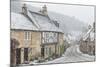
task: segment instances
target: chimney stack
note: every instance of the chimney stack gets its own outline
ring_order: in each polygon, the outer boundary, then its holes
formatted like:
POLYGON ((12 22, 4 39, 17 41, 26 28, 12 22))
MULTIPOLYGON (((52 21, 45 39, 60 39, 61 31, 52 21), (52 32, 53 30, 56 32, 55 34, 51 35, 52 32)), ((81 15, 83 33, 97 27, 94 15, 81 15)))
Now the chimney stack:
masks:
POLYGON ((47 15, 47 8, 45 4, 42 8, 42 11, 41 12, 45 15, 47 15))
POLYGON ((27 8, 26 4, 23 4, 22 9, 22 13, 25 15, 27 15, 27 8))

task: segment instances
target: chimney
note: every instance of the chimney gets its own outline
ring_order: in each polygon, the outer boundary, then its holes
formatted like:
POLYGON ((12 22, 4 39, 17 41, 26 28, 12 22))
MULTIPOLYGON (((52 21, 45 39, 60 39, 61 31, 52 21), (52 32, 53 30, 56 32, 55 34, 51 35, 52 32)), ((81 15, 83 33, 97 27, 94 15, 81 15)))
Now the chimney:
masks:
POLYGON ((41 12, 45 15, 47 15, 47 8, 45 4, 42 8, 42 11, 41 12))
POLYGON ((22 9, 22 13, 25 15, 27 15, 27 8, 26 4, 23 4, 22 9))

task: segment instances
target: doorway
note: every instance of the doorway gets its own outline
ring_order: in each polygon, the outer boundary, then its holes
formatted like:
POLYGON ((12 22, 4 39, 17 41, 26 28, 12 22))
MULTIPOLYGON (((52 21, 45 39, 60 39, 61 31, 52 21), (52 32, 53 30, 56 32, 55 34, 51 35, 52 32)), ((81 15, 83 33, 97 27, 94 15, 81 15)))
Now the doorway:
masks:
POLYGON ((44 57, 44 47, 41 47, 41 57, 44 57))
POLYGON ((16 48, 16 64, 21 64, 21 48, 16 48))
POLYGON ((24 58, 25 64, 28 60, 28 48, 24 48, 24 58))
POLYGON ((11 55, 10 53, 11 57, 10 55, 11 60, 10 58, 11 65, 15 65, 16 63, 19 64, 20 62, 19 58, 20 60, 20 54, 19 55, 18 53, 20 53, 20 48, 19 50, 17 49, 16 48, 20 45, 18 41, 18 40, 11 38, 10 42, 11 40, 10 44, 11 43, 10 49, 11 55), (17 52, 17 55, 16 54, 17 52))

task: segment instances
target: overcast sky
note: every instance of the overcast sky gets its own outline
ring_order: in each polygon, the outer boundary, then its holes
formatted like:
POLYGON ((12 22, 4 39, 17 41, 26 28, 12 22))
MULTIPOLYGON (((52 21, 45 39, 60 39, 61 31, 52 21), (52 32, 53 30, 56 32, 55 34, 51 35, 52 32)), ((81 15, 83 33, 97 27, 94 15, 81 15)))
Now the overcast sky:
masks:
MULTIPOLYGON (((45 4, 47 5, 48 11, 52 11, 58 13, 59 13, 73 17, 74 17, 80 20, 81 21, 86 22, 84 23, 92 24, 94 21, 94 7, 92 6, 83 6, 75 5, 71 5, 57 4, 53 4, 47 3, 49 4, 45 3, 39 3, 29 2, 27 3, 30 4, 33 6, 39 7, 39 8, 43 6, 45 4)), ((33 1, 31 0, 25 0, 28 1, 33 1)))

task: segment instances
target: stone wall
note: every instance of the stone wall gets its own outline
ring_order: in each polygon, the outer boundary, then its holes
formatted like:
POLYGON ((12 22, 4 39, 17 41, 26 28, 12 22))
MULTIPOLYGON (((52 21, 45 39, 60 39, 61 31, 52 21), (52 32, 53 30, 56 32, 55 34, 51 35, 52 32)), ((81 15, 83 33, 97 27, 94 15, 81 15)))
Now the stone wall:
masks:
POLYGON ((86 54, 93 55, 95 55, 95 41, 89 41, 91 42, 86 41, 82 41, 80 45, 80 51, 86 54))

